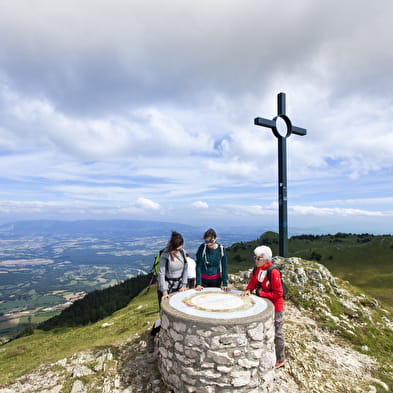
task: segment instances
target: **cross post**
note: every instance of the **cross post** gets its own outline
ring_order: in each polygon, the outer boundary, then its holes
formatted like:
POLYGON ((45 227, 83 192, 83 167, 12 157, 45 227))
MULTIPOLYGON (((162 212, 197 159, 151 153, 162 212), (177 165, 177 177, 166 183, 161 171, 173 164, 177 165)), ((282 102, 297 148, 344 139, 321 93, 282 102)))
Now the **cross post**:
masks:
POLYGON ((287 163, 286 140, 292 133, 303 136, 307 134, 307 130, 299 127, 293 126, 290 120, 286 114, 286 102, 285 93, 280 92, 277 96, 277 116, 271 120, 259 117, 254 119, 254 124, 272 129, 273 134, 278 138, 278 176, 279 208, 279 254, 283 257, 288 257, 288 235, 287 202, 287 163))

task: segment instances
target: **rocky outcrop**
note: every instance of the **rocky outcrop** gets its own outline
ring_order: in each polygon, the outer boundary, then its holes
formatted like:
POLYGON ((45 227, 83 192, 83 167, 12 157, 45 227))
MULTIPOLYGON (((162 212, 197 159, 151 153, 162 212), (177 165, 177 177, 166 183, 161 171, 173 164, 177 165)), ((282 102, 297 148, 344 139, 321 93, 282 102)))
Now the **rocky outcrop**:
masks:
MULTIPOLYGON (((376 360, 369 356, 367 346, 356 347, 344 337, 353 337, 366 323, 372 323, 378 330, 392 329, 392 315, 387 311, 383 311, 375 300, 361 293, 354 292, 348 285, 333 277, 324 266, 297 258, 287 258, 274 261, 282 268, 283 277, 290 289, 290 299, 286 301, 284 327, 286 339, 286 366, 274 371, 274 393, 292 393, 387 392, 392 388, 374 376, 380 366, 376 360), (377 319, 372 316, 375 309, 381 309, 383 316, 377 319)), ((150 355, 146 350, 147 331, 133 337, 119 345, 94 351, 79 353, 51 364, 43 365, 33 372, 20 378, 9 386, 0 388, 0 393, 156 393, 169 393, 170 389, 164 385, 157 367, 157 351, 150 355)), ((250 271, 231 276, 232 285, 242 289, 246 284, 250 271)))

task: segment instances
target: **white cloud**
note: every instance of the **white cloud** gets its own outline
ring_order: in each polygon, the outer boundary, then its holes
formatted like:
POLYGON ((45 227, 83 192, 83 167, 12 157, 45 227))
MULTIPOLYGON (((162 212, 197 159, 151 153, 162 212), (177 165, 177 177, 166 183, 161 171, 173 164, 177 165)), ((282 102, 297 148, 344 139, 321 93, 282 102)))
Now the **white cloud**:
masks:
POLYGON ((201 201, 195 201, 197 202, 192 203, 192 205, 194 208, 201 209, 208 209, 209 206, 208 203, 201 201))
POLYGON ((135 206, 139 207, 143 209, 152 210, 160 210, 160 205, 157 203, 151 200, 146 198, 140 197, 136 202, 135 206))
POLYGON ((291 206, 289 210, 295 214, 304 215, 329 216, 343 217, 352 216, 373 216, 377 217, 388 216, 386 217, 393 216, 393 211, 373 211, 361 209, 345 208, 326 208, 310 206, 291 206))
POLYGON ((0 102, 3 107, 2 111, 4 124, 0 130, 0 142, 3 148, 11 148, 16 151, 28 148, 48 148, 54 146, 61 152, 81 160, 105 160, 130 156, 137 158, 144 155, 159 156, 164 156, 174 154, 183 156, 192 153, 213 152, 213 141, 210 136, 198 131, 192 132, 186 131, 181 124, 172 117, 157 109, 151 108, 140 109, 127 113, 128 117, 112 116, 93 118, 78 118, 58 112, 48 101, 39 99, 27 99, 4 87, 0 94, 0 102))
POLYGON ((352 199, 342 200, 332 200, 324 201, 323 204, 326 205, 342 205, 344 204, 349 205, 370 205, 379 206, 384 205, 389 206, 387 205, 393 206, 393 197, 387 197, 365 198, 352 199))
POLYGON ((279 91, 287 92, 287 113, 295 125, 307 128, 307 136, 292 135, 287 142, 290 213, 302 217, 378 217, 389 215, 392 210, 391 194, 393 143, 391 119, 393 115, 393 56, 388 49, 393 39, 393 30, 389 18, 393 11, 392 0, 381 0, 376 3, 354 0, 321 3, 300 0, 277 11, 275 1, 246 0, 246 4, 233 0, 187 2, 175 0, 170 3, 158 0, 153 13, 149 2, 117 0, 92 3, 73 0, 59 4, 46 0, 31 4, 23 0, 15 0, 3 7, 0 17, 0 185, 4 206, 42 212, 49 211, 52 200, 69 210, 75 200, 75 211, 114 214, 127 209, 128 214, 159 213, 176 215, 176 209, 183 207, 188 215, 193 211, 225 217, 252 217, 274 217, 278 207, 269 203, 275 199, 277 175, 277 141, 269 129, 253 126, 255 116, 272 118, 277 114, 276 95, 279 91))

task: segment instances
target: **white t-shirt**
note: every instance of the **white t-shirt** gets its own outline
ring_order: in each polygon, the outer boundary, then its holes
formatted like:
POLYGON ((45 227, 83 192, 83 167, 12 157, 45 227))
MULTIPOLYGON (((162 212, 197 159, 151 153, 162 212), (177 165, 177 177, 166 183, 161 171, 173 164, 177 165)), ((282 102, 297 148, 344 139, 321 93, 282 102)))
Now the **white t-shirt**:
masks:
POLYGON ((196 264, 195 260, 190 257, 187 257, 188 273, 188 279, 192 278, 196 278, 196 264))

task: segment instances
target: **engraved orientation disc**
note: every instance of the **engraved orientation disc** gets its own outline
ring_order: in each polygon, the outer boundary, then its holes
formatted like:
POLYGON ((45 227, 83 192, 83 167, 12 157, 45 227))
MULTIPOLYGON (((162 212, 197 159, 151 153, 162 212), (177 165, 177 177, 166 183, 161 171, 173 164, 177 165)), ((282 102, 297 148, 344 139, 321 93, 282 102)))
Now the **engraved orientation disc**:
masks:
POLYGON ((195 293, 190 296, 183 299, 183 303, 190 307, 210 312, 232 312, 246 310, 253 306, 255 303, 252 298, 244 296, 242 297, 237 294, 228 292, 216 293, 208 292, 202 293, 195 293))
POLYGON ((255 296, 240 296, 241 291, 233 290, 229 292, 225 292, 218 288, 206 288, 201 291, 197 291, 193 289, 182 292, 177 292, 170 297, 169 303, 173 308, 186 314, 200 317, 222 319, 232 319, 248 317, 262 312, 267 306, 265 300, 255 296))

